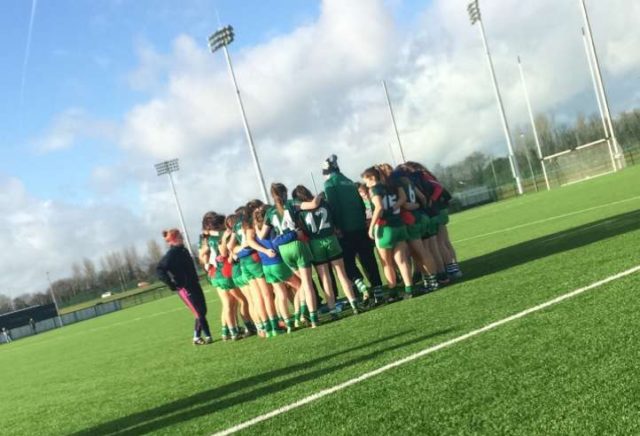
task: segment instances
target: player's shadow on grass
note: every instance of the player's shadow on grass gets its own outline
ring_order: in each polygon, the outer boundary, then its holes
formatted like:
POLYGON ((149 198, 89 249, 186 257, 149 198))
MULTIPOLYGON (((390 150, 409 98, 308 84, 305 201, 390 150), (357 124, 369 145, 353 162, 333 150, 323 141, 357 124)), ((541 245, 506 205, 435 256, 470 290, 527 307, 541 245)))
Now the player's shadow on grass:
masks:
POLYGON ((240 380, 209 390, 151 409, 98 425, 74 434, 77 435, 123 435, 144 434, 209 414, 221 412, 225 409, 275 393, 305 382, 363 363, 397 349, 451 332, 455 328, 447 328, 369 352, 331 366, 308 371, 319 364, 348 353, 369 348, 405 335, 408 331, 398 333, 324 356, 240 380))
POLYGON ((596 221, 553 234, 507 247, 485 255, 470 259, 461 263, 461 267, 465 275, 465 279, 471 279, 501 271, 519 265, 542 258, 580 247, 636 230, 640 230, 640 210, 637 210, 596 221))

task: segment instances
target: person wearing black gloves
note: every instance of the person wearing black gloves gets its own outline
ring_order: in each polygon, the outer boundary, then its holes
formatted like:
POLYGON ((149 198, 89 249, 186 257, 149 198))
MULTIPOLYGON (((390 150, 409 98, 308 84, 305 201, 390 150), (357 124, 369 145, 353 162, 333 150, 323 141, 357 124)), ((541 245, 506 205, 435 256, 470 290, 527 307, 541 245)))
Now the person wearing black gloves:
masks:
POLYGON ((179 230, 175 228, 163 231, 163 237, 169 246, 169 250, 160 261, 156 270, 159 279, 163 282, 173 291, 177 293, 194 315, 195 319, 195 325, 193 341, 194 345, 202 345, 212 343, 211 333, 206 317, 207 309, 204 294, 199 282, 193 259, 183 244, 183 238, 179 230))

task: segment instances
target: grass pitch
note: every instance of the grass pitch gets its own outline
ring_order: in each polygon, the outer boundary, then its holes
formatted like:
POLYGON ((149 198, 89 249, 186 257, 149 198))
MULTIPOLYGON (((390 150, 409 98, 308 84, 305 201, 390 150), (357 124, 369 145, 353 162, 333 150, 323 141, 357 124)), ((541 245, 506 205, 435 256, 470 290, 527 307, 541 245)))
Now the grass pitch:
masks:
MULTIPOLYGON (((307 329, 269 340, 252 339, 197 348, 190 344, 191 315, 176 297, 167 298, 0 347, 0 434, 213 434, 432 346, 640 264, 640 166, 583 183, 479 208, 453 216, 450 231, 465 273, 464 281, 433 294, 394 304, 312 330, 307 329)), ((306 433, 319 434, 603 434, 638 434, 640 430, 640 386, 638 365, 640 334, 639 274, 634 274, 407 364, 244 430, 246 434, 306 433)), ((213 329, 219 328, 217 296, 207 289, 213 329)))

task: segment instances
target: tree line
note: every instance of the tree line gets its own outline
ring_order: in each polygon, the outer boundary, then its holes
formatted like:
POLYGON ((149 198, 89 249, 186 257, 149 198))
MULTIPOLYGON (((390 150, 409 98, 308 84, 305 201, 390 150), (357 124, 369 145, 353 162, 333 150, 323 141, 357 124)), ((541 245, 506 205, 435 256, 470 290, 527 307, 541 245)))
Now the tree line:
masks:
MULTIPOLYGON (((473 152, 460 161, 446 166, 437 163, 431 170, 451 192, 461 191, 470 187, 499 185, 512 183, 511 170, 505 147, 505 156, 492 156, 480 151, 473 152)), ((578 115, 574 123, 563 123, 550 116, 540 114, 535 119, 543 156, 549 156, 564 150, 574 149, 578 146, 600 140, 605 136, 601 119, 598 115, 586 116, 582 114, 578 115)), ((519 126, 512 130, 514 153, 523 180, 542 175, 533 133, 529 125, 519 126)), ((620 114, 614 121, 614 127, 617 139, 627 158, 627 165, 634 165, 640 157, 640 109, 634 109, 620 114)))
MULTIPOLYGON (((104 292, 120 292, 135 287, 141 283, 154 281, 156 265, 164 254, 160 245, 154 240, 149 240, 147 244, 147 253, 140 257, 135 247, 131 246, 118 251, 107 253, 96 262, 86 257, 72 264, 70 277, 55 280, 50 284, 60 306, 67 306, 99 297, 104 292)), ((0 314, 22 309, 30 306, 52 303, 52 298, 48 288, 39 292, 25 293, 13 298, 0 294, 0 314)))

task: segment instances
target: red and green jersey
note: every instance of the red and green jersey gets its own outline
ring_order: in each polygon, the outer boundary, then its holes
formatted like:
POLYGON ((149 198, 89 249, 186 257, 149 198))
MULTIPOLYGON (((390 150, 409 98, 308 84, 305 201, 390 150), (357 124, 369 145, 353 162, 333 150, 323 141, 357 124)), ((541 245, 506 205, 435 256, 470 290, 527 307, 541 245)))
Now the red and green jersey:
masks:
POLYGON ((394 207, 398 200, 398 193, 397 188, 392 188, 382 184, 377 184, 371 188, 371 198, 378 196, 381 200, 383 208, 383 212, 380 218, 384 221, 384 225, 395 227, 403 224, 400 213, 400 209, 395 209, 394 207))
POLYGON ((299 221, 302 225, 302 229, 306 235, 313 239, 324 238, 335 234, 335 229, 329 208, 328 203, 323 200, 317 208, 310 210, 299 210, 299 221))
MULTIPOLYGON (((396 182, 404 192, 406 196, 408 203, 420 203, 417 194, 417 189, 415 185, 409 178, 405 177, 399 177, 394 179, 396 182)), ((412 211, 412 215, 416 216, 424 213, 421 207, 412 211)))
POLYGON ((266 223, 273 228, 277 235, 281 235, 289 231, 296 231, 297 207, 296 203, 292 200, 287 200, 284 205, 284 209, 282 215, 275 206, 271 206, 267 211, 265 218, 266 223))
POLYGON ((222 233, 216 231, 216 233, 207 237, 207 244, 210 251, 209 254, 209 259, 208 263, 216 266, 216 272, 215 276, 219 278, 223 277, 222 270, 223 272, 224 262, 217 261, 217 259, 220 254, 220 245, 222 237, 222 233))
POLYGON ((234 237, 236 238, 237 243, 240 247, 244 247, 246 246, 246 242, 244 233, 242 225, 242 220, 240 219, 239 218, 233 228, 234 237))

